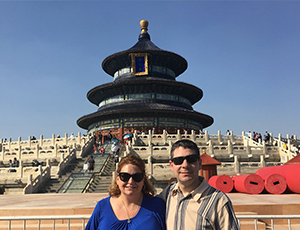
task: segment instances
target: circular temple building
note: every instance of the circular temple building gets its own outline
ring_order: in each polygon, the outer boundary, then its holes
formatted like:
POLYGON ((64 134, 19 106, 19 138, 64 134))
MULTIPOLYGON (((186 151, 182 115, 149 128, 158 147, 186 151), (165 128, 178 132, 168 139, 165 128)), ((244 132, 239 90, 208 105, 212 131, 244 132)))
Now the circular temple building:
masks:
POLYGON ((96 133, 96 136, 100 131, 104 136, 109 132, 118 139, 122 139, 123 134, 129 132, 137 131, 146 133, 150 130, 157 133, 161 133, 164 129, 169 133, 174 133, 178 130, 201 130, 213 124, 213 118, 205 114, 194 111, 192 106, 202 98, 203 94, 202 90, 193 85, 182 82, 176 81, 176 77, 183 73, 187 68, 187 61, 182 57, 175 53, 163 50, 159 48, 152 42, 148 33, 148 23, 145 19, 140 22, 141 30, 137 43, 129 49, 109 56, 102 62, 102 67, 105 72, 113 77, 113 82, 98 86, 90 90, 87 95, 88 100, 98 107, 97 111, 79 118, 77 122, 78 126, 89 131, 87 133, 96 133))

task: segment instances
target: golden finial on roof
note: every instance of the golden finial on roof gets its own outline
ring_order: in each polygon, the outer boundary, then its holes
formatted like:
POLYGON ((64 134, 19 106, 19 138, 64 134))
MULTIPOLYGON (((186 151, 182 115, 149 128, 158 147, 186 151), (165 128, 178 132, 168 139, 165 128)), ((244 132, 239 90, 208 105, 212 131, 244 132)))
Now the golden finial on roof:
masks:
POLYGON ((148 25, 148 21, 146 20, 142 20, 140 21, 141 31, 141 35, 143 33, 147 33, 148 27, 147 29, 148 25))

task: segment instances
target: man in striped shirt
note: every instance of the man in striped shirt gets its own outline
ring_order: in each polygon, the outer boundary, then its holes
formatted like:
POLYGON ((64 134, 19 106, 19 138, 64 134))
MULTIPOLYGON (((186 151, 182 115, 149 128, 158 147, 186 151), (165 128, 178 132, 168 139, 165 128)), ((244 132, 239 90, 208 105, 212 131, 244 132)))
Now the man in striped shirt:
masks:
POLYGON ((202 164, 198 147, 195 143, 189 140, 179 140, 171 147, 171 159, 169 162, 172 170, 177 180, 177 182, 171 184, 159 195, 166 201, 166 224, 168 230, 198 230, 202 229, 223 230, 238 230, 239 226, 229 198, 222 192, 210 186, 203 177, 198 176, 199 171, 201 168, 202 164))

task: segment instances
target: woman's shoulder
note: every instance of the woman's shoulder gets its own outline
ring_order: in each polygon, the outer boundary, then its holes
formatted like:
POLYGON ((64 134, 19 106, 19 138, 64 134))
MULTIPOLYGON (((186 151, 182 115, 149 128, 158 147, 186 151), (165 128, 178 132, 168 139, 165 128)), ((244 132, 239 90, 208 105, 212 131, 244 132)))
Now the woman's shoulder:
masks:
POLYGON ((107 197, 106 197, 97 202, 97 205, 104 206, 110 203, 110 198, 112 197, 109 196, 107 197))

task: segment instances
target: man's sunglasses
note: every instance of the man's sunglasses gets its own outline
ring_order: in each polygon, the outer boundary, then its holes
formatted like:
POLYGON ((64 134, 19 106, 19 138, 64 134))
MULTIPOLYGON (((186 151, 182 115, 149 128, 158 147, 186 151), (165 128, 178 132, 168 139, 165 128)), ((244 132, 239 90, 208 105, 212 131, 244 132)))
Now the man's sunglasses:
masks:
POLYGON ((144 176, 144 174, 143 173, 139 173, 131 174, 123 172, 120 172, 118 175, 121 181, 126 182, 128 182, 131 177, 132 177, 135 182, 141 182, 143 180, 144 176))
POLYGON ((187 162, 191 164, 191 163, 195 163, 198 159, 199 161, 199 156, 195 154, 191 155, 190 155, 183 157, 176 157, 171 159, 172 162, 176 165, 181 165, 186 158, 187 162))

